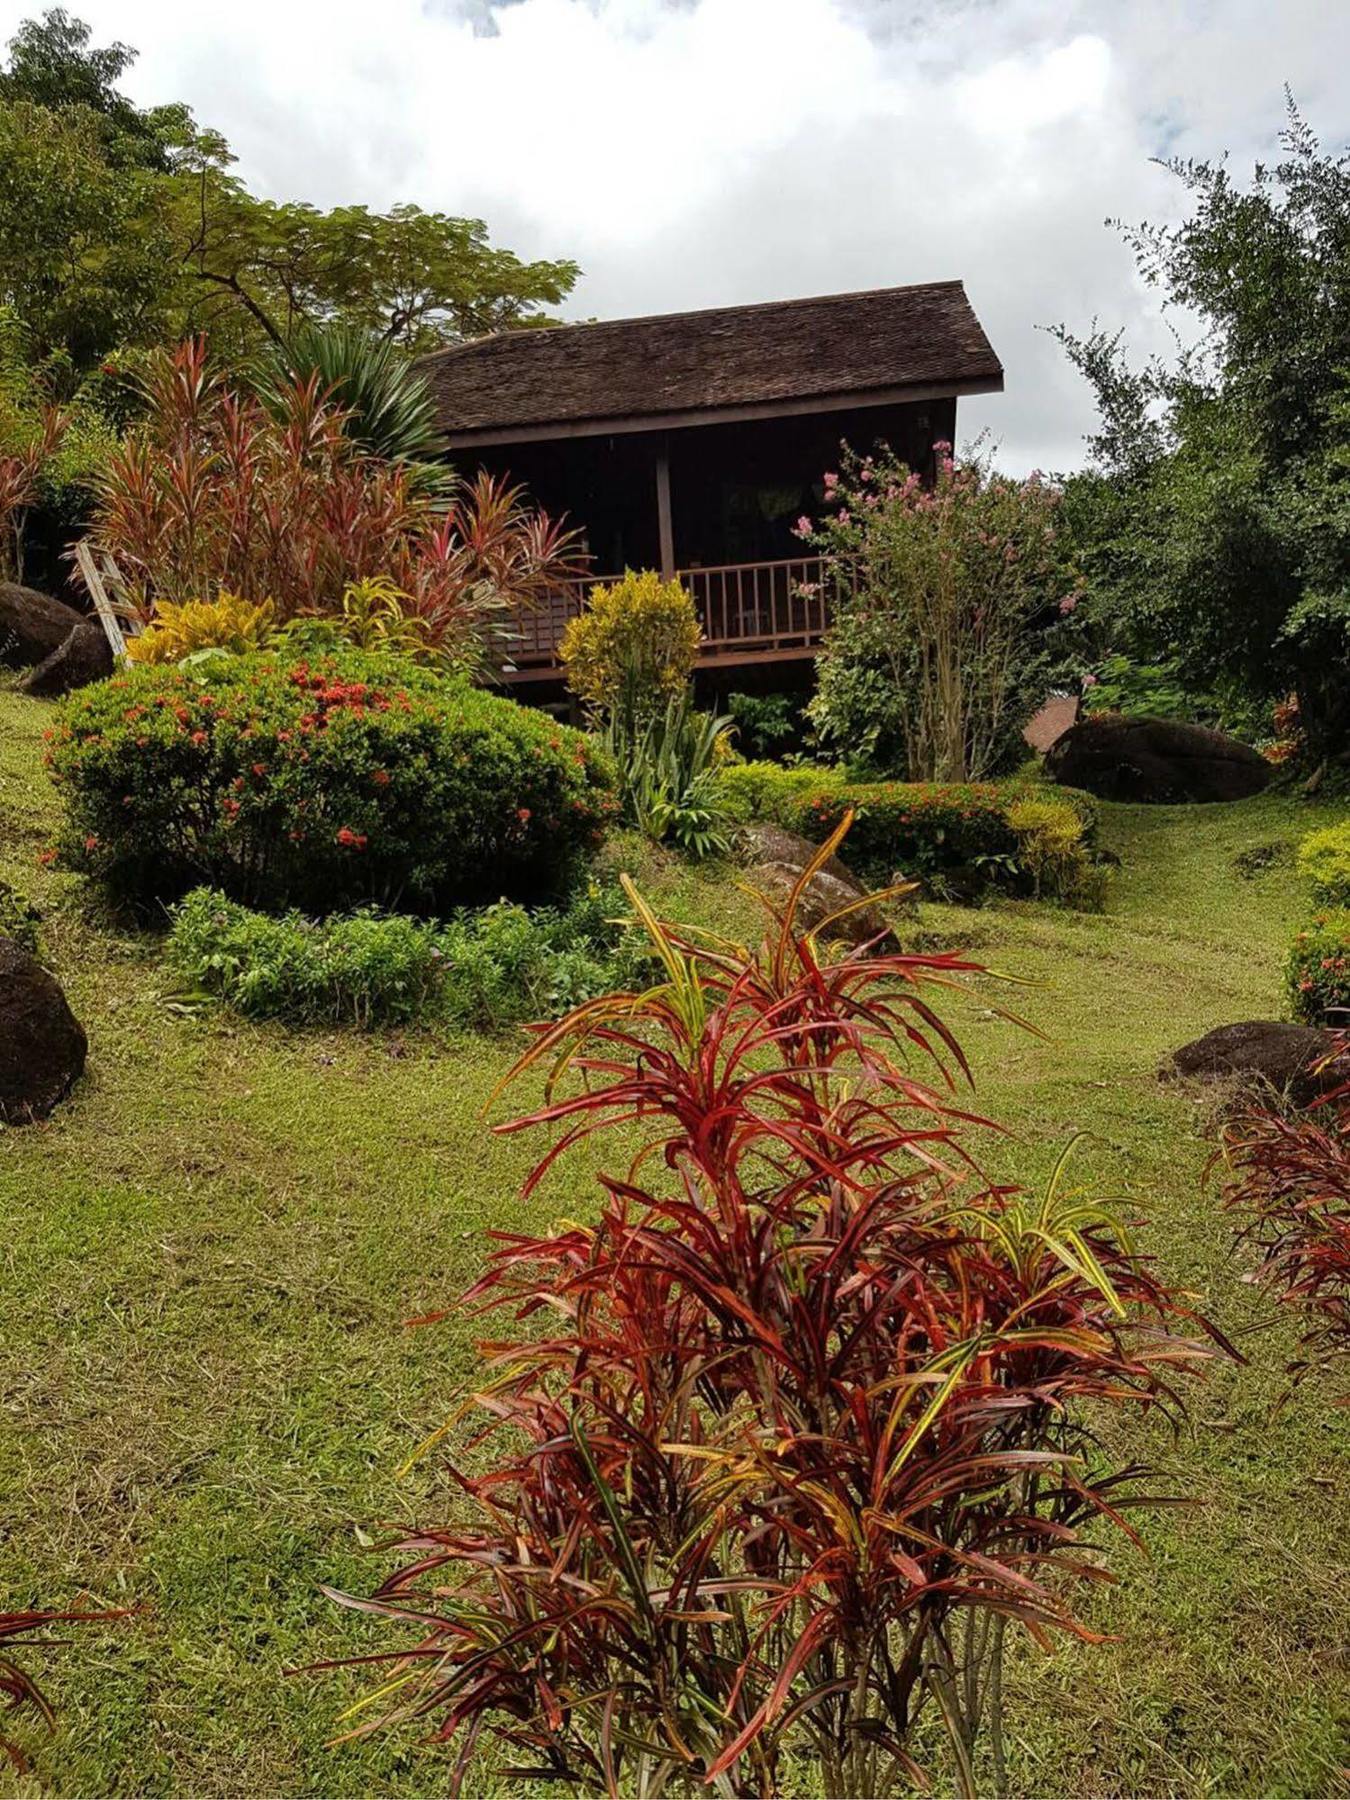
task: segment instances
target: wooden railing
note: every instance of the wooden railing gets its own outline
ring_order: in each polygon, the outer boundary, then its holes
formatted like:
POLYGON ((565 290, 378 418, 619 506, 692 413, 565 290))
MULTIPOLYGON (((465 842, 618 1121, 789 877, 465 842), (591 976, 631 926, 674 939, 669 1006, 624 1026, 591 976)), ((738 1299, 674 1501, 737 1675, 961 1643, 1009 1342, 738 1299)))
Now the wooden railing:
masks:
MULTIPOLYGON (((733 664, 753 660, 789 659, 812 655, 822 640, 830 617, 825 565, 820 557, 804 558, 677 570, 677 577, 691 593, 704 635, 699 658, 708 666, 733 664)), ((508 683, 555 679, 559 670, 557 648, 567 621, 581 611, 590 588, 622 579, 610 574, 566 584, 541 604, 517 615, 509 650, 511 666, 504 673, 508 683)))

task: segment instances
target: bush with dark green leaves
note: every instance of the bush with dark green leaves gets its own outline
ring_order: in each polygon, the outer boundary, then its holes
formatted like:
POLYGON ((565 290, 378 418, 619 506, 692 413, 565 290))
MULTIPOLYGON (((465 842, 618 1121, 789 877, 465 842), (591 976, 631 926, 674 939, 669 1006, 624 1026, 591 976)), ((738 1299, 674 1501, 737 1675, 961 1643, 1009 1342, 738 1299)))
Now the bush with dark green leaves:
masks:
POLYGON ((64 862, 102 879, 115 893, 141 902, 172 901, 195 885, 209 884, 250 905, 323 914, 364 905, 424 914, 505 896, 535 901, 566 888, 616 811, 612 775, 604 752, 588 738, 534 711, 389 655, 346 652, 301 662, 271 653, 206 659, 189 668, 132 669, 70 698, 49 738, 48 764, 65 797, 66 824, 60 847, 64 862))

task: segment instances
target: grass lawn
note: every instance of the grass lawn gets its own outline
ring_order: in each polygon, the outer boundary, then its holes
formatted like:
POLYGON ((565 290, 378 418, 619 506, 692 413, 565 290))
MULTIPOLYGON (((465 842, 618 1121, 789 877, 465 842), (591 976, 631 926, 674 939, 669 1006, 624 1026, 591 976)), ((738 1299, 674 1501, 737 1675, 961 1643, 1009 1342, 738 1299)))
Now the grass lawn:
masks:
MULTIPOLYGON (((64 1605, 81 1593, 138 1615, 26 1657, 60 1711, 56 1736, 23 1725, 39 1791, 63 1793, 330 1794, 442 1792, 447 1774, 439 1753, 407 1737, 326 1748, 362 1677, 288 1675, 293 1665, 385 1644, 383 1635, 318 1594, 321 1581, 367 1591, 384 1567, 364 1545, 377 1523, 434 1517, 443 1505, 434 1457, 398 1480, 398 1465, 443 1416, 475 1365, 467 1322, 408 1332, 400 1321, 449 1300, 480 1266, 484 1227, 545 1220, 585 1203, 586 1166, 576 1161, 526 1210, 515 1194, 531 1145, 489 1135, 478 1112, 514 1052, 514 1042, 393 1034, 298 1034, 173 1009, 155 938, 102 922, 78 882, 34 867, 56 812, 39 760, 43 705, 0 692, 0 870, 46 910, 48 953, 91 1037, 89 1076, 48 1126, 0 1131, 1 1291, 0 1590, 15 1604, 64 1605)), ((1010 1677, 1010 1761, 1022 1794, 1324 1795, 1345 1782, 1350 1606, 1350 1414, 1312 1385, 1276 1412, 1295 1331, 1244 1285, 1227 1223, 1202 1185, 1209 1103, 1155 1079, 1165 1052, 1219 1023, 1281 1012, 1280 961, 1303 904, 1287 853, 1249 876, 1234 861, 1244 849, 1284 844, 1346 808, 1265 798, 1225 808, 1107 809, 1103 838, 1123 861, 1105 917, 1010 903, 976 912, 925 907, 920 929, 1035 985, 1000 995, 1048 1035, 1024 1035, 990 1012, 990 983, 961 1000, 954 1018, 976 1069, 980 1108, 1012 1127, 990 1161, 1038 1184, 1069 1134, 1086 1129, 1080 1178, 1148 1220, 1142 1241, 1250 1353, 1251 1363, 1214 1372, 1183 1436, 1137 1424, 1124 1451, 1163 1470, 1156 1486, 1198 1502, 1150 1518, 1148 1559, 1119 1545, 1120 1584, 1092 1600, 1091 1620, 1119 1642, 1018 1655, 1010 1677)), ((728 884, 664 863, 644 872, 657 900, 712 919, 739 909, 728 884)))

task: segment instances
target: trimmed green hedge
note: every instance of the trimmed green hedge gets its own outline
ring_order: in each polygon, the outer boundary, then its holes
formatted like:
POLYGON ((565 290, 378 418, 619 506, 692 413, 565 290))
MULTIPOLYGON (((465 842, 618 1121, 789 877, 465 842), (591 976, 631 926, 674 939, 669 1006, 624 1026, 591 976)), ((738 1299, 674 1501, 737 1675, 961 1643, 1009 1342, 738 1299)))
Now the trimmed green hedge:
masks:
POLYGON ((48 763, 65 796, 68 823, 60 848, 64 860, 137 901, 171 900, 203 882, 251 905, 325 913, 367 904, 419 913, 504 896, 533 900, 561 887, 585 854, 597 847, 616 806, 611 768, 595 742, 537 712, 388 655, 347 652, 306 661, 269 654, 215 657, 189 668, 148 667, 129 671, 72 696, 50 738, 48 763))
POLYGON ((1309 1022, 1350 1028, 1350 909, 1319 913, 1310 924, 1296 934, 1286 966, 1286 980, 1295 1015, 1309 1022))
POLYGON ((1350 819, 1310 833, 1301 840, 1297 855, 1297 864, 1300 875, 1310 882, 1317 900, 1329 906, 1345 906, 1350 903, 1350 819))
POLYGON ((766 761, 728 766, 722 777, 729 810, 739 823, 763 818, 817 841, 830 833, 851 808, 856 815, 844 855, 860 876, 880 886, 898 871, 907 876, 939 876, 956 873, 1016 892, 1039 891, 1097 905, 1101 881, 1089 880, 1091 845, 1098 813, 1091 797, 1066 789, 1047 790, 1029 783, 921 784, 855 780, 832 768, 786 768, 766 761), (1064 846, 1053 866, 1030 866, 1048 823, 1057 823, 1064 846), (1035 800, 1034 843, 1017 823, 1017 808, 1035 800))

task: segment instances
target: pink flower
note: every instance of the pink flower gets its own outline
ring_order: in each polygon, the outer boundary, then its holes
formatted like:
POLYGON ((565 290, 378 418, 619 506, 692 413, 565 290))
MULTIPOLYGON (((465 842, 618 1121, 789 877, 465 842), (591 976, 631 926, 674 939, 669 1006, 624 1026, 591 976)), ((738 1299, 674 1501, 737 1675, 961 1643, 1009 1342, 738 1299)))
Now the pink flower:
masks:
POLYGON ((1070 595, 1065 597, 1060 601, 1058 610, 1061 616, 1067 616, 1075 610, 1078 600, 1077 595, 1070 595))
POLYGON ((1086 674, 1083 679, 1083 687, 1090 688, 1099 685, 1099 678, 1094 674, 1086 674))
POLYGON ((837 472, 826 472, 823 477, 823 483, 827 496, 838 486, 839 477, 837 472))
POLYGON ((810 518, 806 515, 801 515, 794 528, 795 534, 800 538, 810 537, 813 528, 810 518))

